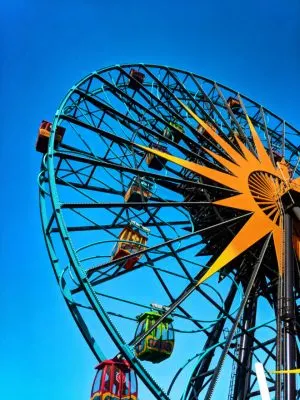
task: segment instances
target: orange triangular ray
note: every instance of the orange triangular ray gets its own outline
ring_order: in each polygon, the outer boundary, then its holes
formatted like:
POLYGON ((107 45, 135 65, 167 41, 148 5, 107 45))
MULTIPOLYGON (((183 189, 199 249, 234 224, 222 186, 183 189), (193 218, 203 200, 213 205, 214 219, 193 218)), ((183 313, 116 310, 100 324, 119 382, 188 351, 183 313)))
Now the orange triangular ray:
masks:
POLYGON ((263 212, 259 213, 255 212, 234 238, 208 270, 202 278, 197 282, 200 284, 207 280, 211 276, 217 272, 226 265, 240 255, 258 241, 269 233, 272 232, 273 224, 267 217, 263 212))
POLYGON ((139 147, 150 153, 155 154, 174 163, 183 167, 204 177, 208 178, 212 180, 228 187, 232 189, 236 190, 240 187, 239 179, 231 175, 203 166, 187 160, 184 160, 166 153, 162 152, 158 150, 146 147, 141 145, 136 145, 139 147))
POLYGON ((259 162, 255 155, 249 150, 241 140, 237 137, 236 139, 242 152, 243 152, 245 158, 248 162, 257 164, 257 167, 259 162))
POLYGON ((226 153, 239 165, 245 163, 245 160, 239 152, 238 152, 229 144, 222 138, 206 123, 200 118, 191 110, 183 103, 179 101, 181 104, 185 109, 193 118, 196 121, 202 126, 209 135, 213 138, 215 142, 219 144, 226 153))
POLYGON ((300 191, 300 177, 299 177, 295 179, 291 182, 291 185, 294 190, 300 191))
POLYGON ((235 175, 236 177, 238 174, 239 171, 240 173, 240 169, 241 167, 228 160, 221 156, 204 147, 203 148, 204 150, 222 165, 229 171, 235 175))
POLYGON ((230 207, 230 208, 239 209, 245 211, 254 211, 256 210, 255 203, 248 198, 250 197, 244 194, 240 194, 238 195, 213 202, 213 204, 221 206, 230 207))
MULTIPOLYGON (((238 210, 248 211, 252 214, 245 224, 198 282, 200 284, 243 253, 253 245, 268 234, 272 233, 276 256, 280 276, 283 272, 284 267, 283 256, 283 236, 282 219, 278 202, 283 193, 291 188, 300 192, 300 178, 288 182, 288 166, 283 162, 275 168, 248 115, 246 115, 253 141, 254 152, 249 149, 237 136, 236 139, 239 149, 235 148, 227 141, 217 134, 216 130, 200 118, 191 110, 179 100, 178 101, 188 113, 207 133, 219 147, 220 151, 218 155, 209 149, 203 148, 210 156, 226 169, 224 172, 177 157, 159 150, 138 145, 141 149, 170 161, 201 176, 232 189, 240 194, 213 202, 214 205, 228 207, 238 210)), ((293 239, 296 253, 300 258, 300 234, 293 239)))
POLYGON ((264 168, 272 169, 273 171, 274 167, 270 158, 259 137, 248 115, 246 115, 246 117, 252 136, 260 162, 264 165, 264 168))

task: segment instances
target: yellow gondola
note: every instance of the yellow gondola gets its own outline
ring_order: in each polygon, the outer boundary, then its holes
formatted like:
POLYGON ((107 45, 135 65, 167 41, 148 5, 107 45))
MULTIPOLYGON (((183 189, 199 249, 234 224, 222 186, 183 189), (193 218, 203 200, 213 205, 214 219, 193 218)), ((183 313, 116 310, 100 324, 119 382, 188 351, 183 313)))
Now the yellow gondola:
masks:
POLYGON ((146 245, 148 239, 147 235, 149 234, 150 230, 135 222, 131 220, 131 223, 123 229, 119 236, 119 240, 114 249, 113 248, 112 260, 117 260, 123 257, 133 255, 122 264, 125 269, 129 270, 133 268, 136 263, 142 256, 141 254, 135 256, 134 254, 144 249, 146 245), (146 234, 143 234, 139 231, 142 231, 146 234))

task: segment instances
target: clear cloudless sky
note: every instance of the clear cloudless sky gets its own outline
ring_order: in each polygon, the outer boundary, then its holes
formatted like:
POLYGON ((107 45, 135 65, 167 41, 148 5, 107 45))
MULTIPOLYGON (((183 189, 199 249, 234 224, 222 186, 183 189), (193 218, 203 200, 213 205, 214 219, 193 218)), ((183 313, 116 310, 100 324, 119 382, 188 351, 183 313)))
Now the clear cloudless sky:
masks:
POLYGON ((184 0, 123 1, 119 0, 39 0, 2 0, 0 20, 0 92, 1 114, 0 120, 1 204, 1 231, 0 254, 1 258, 0 321, 0 399, 20 400, 81 400, 88 399, 95 361, 75 325, 61 296, 48 260, 41 230, 38 203, 37 177, 41 157, 34 149, 38 126, 42 119, 51 120, 60 102, 70 87, 91 71, 114 64, 137 62, 163 64, 189 70, 223 83, 254 99, 300 128, 299 103, 300 81, 300 0, 231 0, 184 0))

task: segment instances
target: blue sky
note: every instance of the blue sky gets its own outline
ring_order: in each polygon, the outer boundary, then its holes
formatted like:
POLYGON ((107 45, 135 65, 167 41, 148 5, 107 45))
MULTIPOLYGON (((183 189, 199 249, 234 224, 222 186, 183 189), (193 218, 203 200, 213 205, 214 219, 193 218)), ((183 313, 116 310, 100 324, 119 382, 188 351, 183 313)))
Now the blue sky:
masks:
POLYGON ((95 361, 72 320, 57 287, 47 256, 40 225, 36 178, 39 170, 40 156, 34 150, 38 125, 43 118, 51 120, 61 100, 72 85, 93 70, 113 64, 140 62, 169 65, 195 72, 229 86, 249 96, 300 128, 299 108, 300 30, 300 4, 298 0, 280 1, 214 1, 210 2, 153 0, 149 2, 123 1, 24 1, 9 0, 2 2, 2 12, 0 17, 1 43, 1 105, 2 113, 0 125, 1 143, 0 147, 2 170, 1 219, 2 223, 0 249, 1 261, 1 286, 0 299, 2 308, 0 344, 0 385, 3 398, 18 399, 34 399, 43 396, 43 400, 79 400, 88 398, 95 361))

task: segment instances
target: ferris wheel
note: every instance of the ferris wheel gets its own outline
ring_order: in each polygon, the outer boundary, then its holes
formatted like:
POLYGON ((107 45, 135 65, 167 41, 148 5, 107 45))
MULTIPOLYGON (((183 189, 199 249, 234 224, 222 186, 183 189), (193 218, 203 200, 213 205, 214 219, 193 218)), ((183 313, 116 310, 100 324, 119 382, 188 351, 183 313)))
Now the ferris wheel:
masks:
POLYGON ((275 399, 294 400, 300 398, 297 375, 271 372, 299 368, 300 225, 299 131, 284 120, 254 101, 222 85, 190 72, 158 65, 133 64, 113 66, 93 72, 70 89, 57 111, 52 122, 43 121, 40 126, 36 147, 43 155, 39 176, 40 206, 44 237, 56 278, 69 310, 98 363, 91 393, 91 400, 176 400, 214 399, 219 400, 260 399, 255 369, 255 362, 263 364, 270 393, 275 399))

